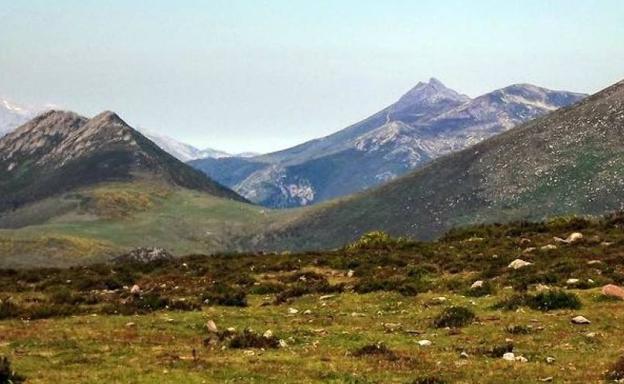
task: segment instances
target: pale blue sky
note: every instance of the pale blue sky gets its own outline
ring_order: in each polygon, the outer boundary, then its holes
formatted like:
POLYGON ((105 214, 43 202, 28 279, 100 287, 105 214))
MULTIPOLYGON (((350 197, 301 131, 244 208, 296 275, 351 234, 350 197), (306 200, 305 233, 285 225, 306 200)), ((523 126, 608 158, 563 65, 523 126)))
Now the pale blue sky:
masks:
POLYGON ((298 0, 200 1, 0 0, 0 94, 17 102, 32 104, 53 103, 89 116, 110 108, 132 124, 155 130, 200 147, 208 146, 233 151, 268 151, 282 148, 336 131, 384 107, 421 80, 435 76, 454 89, 473 96, 516 82, 527 82, 551 88, 593 92, 624 78, 624 2, 619 0, 432 1, 298 0))

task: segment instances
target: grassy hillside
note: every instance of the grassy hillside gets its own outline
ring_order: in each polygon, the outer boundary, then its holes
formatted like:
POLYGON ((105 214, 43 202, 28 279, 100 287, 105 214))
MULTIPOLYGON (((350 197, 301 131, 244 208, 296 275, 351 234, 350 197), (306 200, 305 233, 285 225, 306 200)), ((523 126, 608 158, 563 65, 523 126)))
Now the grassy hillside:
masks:
POLYGON ((624 337, 622 326, 624 302, 600 294, 603 283, 624 284, 622 215, 594 221, 561 218, 547 223, 486 226, 453 231, 437 242, 412 242, 373 235, 336 252, 281 255, 197 256, 148 264, 116 264, 66 269, 0 270, 0 356, 8 356, 16 373, 25 376, 29 382, 220 383, 227 382, 282 383, 527 383, 531 382, 598 383, 624 375, 622 368, 616 369, 624 337), (507 265, 518 257, 534 264, 515 270, 507 265), (587 325, 575 325, 570 320, 580 314, 592 322, 587 325), (565 238, 578 231, 583 238, 567 243, 555 238, 565 238), (501 357, 510 351, 517 359, 508 362, 501 357), (476 281, 484 281, 480 287, 472 288, 476 281), (216 331, 206 325, 214 320, 216 331), (129 292, 135 283, 140 291, 129 292))
POLYGON ((163 183, 134 182, 130 183, 105 183, 44 200, 24 207, 0 217, 0 261, 0 266, 64 266, 103 260, 134 247, 163 247, 178 255, 240 249, 236 239, 251 232, 257 232, 269 223, 287 217, 291 212, 275 212, 259 207, 227 199, 215 197, 203 192, 174 187, 163 183))

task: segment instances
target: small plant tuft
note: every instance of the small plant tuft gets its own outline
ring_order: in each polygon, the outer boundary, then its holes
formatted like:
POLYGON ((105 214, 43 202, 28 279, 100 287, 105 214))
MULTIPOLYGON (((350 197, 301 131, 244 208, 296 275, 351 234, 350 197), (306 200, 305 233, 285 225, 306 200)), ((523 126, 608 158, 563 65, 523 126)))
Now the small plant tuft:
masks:
POLYGON ((443 328, 447 327, 456 328, 465 326, 471 323, 476 317, 473 311, 467 308, 458 306, 445 308, 440 315, 434 319, 433 325, 437 328, 443 328))

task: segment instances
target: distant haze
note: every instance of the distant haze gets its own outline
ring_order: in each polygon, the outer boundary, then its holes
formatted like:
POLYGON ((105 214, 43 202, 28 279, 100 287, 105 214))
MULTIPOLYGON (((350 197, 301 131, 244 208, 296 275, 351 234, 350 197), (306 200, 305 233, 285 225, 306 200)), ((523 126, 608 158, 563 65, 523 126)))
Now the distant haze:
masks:
POLYGON ((456 91, 474 96, 514 83, 532 83, 546 88, 592 93, 624 78, 624 8, 619 0, 586 1, 560 0, 492 1, 404 1, 326 0, 304 1, 281 0, 151 1, 86 1, 82 0, 32 1, 0 0, 0 95, 25 105, 55 104, 91 117, 104 110, 113 110, 129 122, 202 148, 207 147, 233 152, 267 152, 287 147, 336 131, 393 102, 419 81, 434 76, 456 91))

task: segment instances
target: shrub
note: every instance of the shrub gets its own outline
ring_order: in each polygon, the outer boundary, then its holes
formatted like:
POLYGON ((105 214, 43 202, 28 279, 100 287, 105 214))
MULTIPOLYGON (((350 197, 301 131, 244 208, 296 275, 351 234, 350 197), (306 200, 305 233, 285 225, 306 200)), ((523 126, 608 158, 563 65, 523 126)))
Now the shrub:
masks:
POLYGON ((320 293, 325 294, 342 292, 344 289, 344 284, 333 285, 329 284, 324 278, 322 281, 316 281, 304 283, 297 283, 281 292, 276 296, 275 303, 277 304, 281 304, 287 301, 288 299, 302 296, 306 294, 320 293))
POLYGON ((211 305, 245 307, 248 305, 245 291, 236 288, 224 285, 216 285, 208 291, 203 293, 201 297, 202 301, 206 304, 211 305))
POLYGON ((494 292, 494 288, 490 281, 484 281, 482 285, 482 286, 474 288, 469 288, 465 293, 466 296, 473 297, 481 297, 495 293, 494 292))
POLYGON ((528 297, 527 304, 532 309, 543 311, 547 311, 561 309, 577 309, 581 308, 581 303, 579 299, 575 294, 557 290, 558 291, 550 291, 538 293, 537 295, 528 297))
POLYGON ((260 295, 273 294, 278 293, 284 290, 286 286, 279 283, 266 282, 255 285, 249 289, 249 293, 252 294, 260 295))
POLYGON ((516 294, 508 298, 500 301, 493 305, 492 309, 509 310, 515 310, 526 304, 526 299, 527 295, 523 294, 516 294))
POLYGON ((507 342, 503 344, 498 344, 490 347, 480 348, 479 353, 494 358, 501 358, 504 354, 509 352, 513 352, 514 346, 513 342, 507 342))
POLYGON ((419 378, 418 378, 410 382, 410 384, 446 384, 446 381, 436 376, 424 376, 419 378))
POLYGON ((378 291, 394 291, 402 294, 406 296, 414 296, 421 292, 427 291, 430 287, 429 283, 421 279, 413 278, 404 279, 394 277, 396 278, 382 279, 368 279, 359 281, 354 288, 355 292, 363 294, 378 291))
POLYGON ((624 380, 624 356, 621 356, 616 362, 612 368, 607 372, 606 376, 607 380, 612 381, 619 381, 624 380))
POLYGON ((250 330, 244 330, 244 332, 233 335, 230 339, 228 345, 231 348, 237 349, 258 348, 260 349, 277 348, 279 347, 279 339, 274 336, 265 337, 264 335, 260 335, 250 330))
POLYGON ((390 250, 404 247, 410 243, 405 238, 394 238, 382 231, 374 231, 363 235, 356 241, 346 246, 345 250, 348 251, 371 250, 390 250))
POLYGON ((353 351, 353 356, 357 357, 370 356, 375 356, 384 357, 393 360, 397 358, 396 354, 388 348, 385 344, 381 343, 373 344, 366 345, 357 349, 357 350, 353 351))
POLYGON ((464 307, 455 306, 444 309, 440 315, 434 319, 433 325, 437 328, 453 327, 451 328, 461 327, 465 326, 471 323, 476 317, 473 311, 469 309, 464 307))
POLYGON ((528 327, 523 325, 510 325, 506 327, 506 332, 507 332, 514 335, 523 335, 530 334, 532 329, 528 327))
POLYGON ((24 377, 15 373, 11 368, 11 364, 7 357, 0 357, 0 384, 19 384, 25 381, 24 377))
POLYGON ((0 320, 3 319, 16 318, 20 317, 21 313, 20 308, 16 304, 11 301, 7 299, 0 299, 0 320))
POLYGON ((65 304, 74 305, 82 303, 85 300, 81 296, 73 293, 66 287, 60 287, 60 288, 52 292, 49 297, 51 302, 55 304, 65 304))

